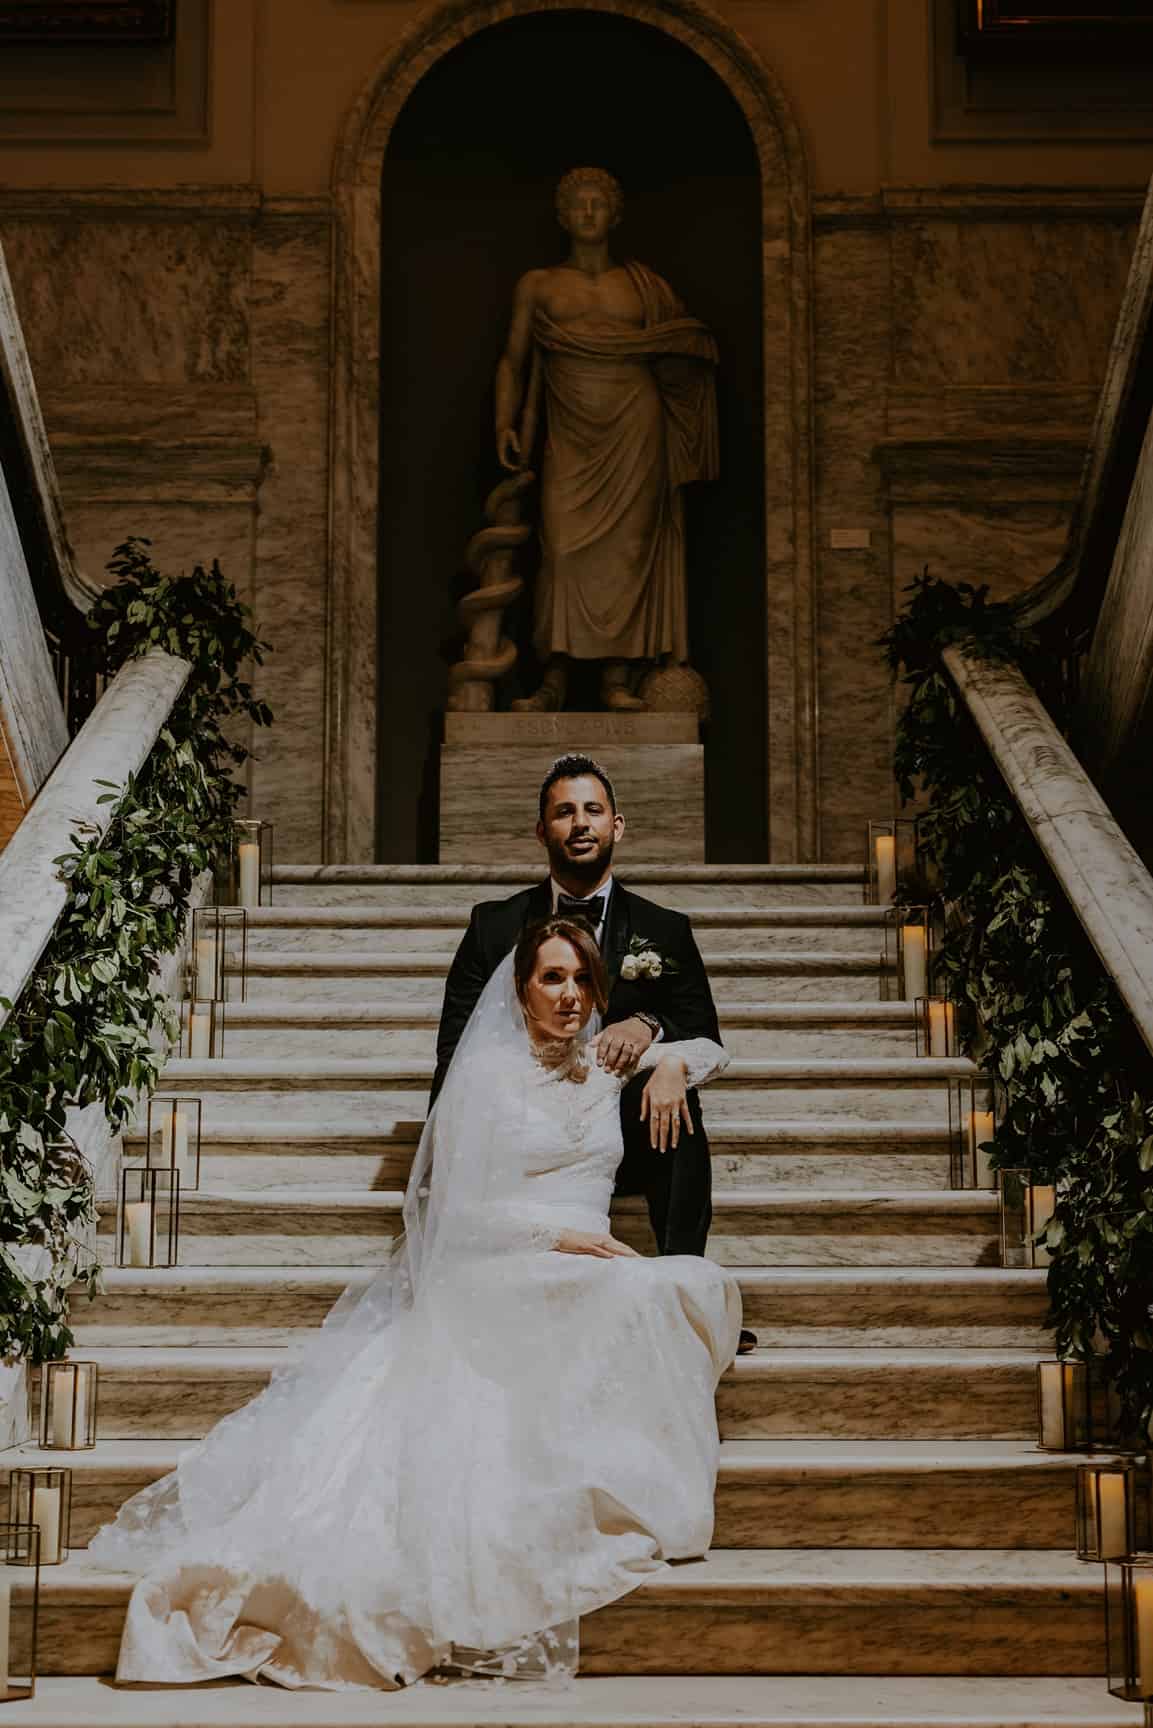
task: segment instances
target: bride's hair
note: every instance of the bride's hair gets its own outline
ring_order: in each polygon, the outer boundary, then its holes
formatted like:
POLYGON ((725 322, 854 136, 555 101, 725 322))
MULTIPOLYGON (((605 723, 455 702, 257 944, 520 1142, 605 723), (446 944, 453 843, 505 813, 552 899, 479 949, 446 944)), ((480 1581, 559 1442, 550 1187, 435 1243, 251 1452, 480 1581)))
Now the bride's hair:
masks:
POLYGON ((595 1011, 603 1014, 608 1000, 608 979, 604 961, 594 935, 584 921, 568 917, 552 916, 525 929, 514 952, 513 967, 517 995, 522 1001, 525 988, 533 973, 537 954, 543 943, 555 937, 563 938, 574 949, 589 972, 595 1011))

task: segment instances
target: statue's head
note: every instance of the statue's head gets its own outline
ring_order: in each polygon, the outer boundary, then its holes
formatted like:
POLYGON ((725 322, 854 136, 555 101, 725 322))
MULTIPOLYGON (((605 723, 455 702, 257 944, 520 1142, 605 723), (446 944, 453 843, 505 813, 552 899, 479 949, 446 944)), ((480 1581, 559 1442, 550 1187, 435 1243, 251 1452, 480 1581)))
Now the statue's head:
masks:
POLYGON ((555 203, 559 223, 575 238, 594 240, 604 239, 612 228, 617 226, 623 213, 623 193, 619 182, 605 170, 588 166, 575 168, 563 176, 557 187, 555 203))

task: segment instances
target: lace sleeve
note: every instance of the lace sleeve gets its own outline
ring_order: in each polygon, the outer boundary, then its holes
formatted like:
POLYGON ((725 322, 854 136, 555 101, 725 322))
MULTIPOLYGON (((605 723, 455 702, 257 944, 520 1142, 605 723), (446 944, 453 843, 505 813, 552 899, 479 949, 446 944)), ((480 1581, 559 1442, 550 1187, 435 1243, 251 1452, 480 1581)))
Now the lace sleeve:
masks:
POLYGON ((680 1041, 654 1041, 639 1059, 636 1072, 652 1069, 666 1056, 680 1057, 686 1063, 686 1081, 689 1089, 699 1087, 723 1072, 729 1064, 731 1058, 721 1045, 705 1037, 680 1041))

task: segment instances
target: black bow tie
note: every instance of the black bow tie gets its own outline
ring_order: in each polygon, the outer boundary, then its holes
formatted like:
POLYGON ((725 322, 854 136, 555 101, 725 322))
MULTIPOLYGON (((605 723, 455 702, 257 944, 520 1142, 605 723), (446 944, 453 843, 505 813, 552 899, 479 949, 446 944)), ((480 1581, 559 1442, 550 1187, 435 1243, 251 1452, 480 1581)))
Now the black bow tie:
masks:
POLYGON ((579 917, 585 919, 595 928, 603 921, 607 895, 598 895, 583 899, 576 898, 560 893, 557 900, 556 915, 562 917, 579 917))

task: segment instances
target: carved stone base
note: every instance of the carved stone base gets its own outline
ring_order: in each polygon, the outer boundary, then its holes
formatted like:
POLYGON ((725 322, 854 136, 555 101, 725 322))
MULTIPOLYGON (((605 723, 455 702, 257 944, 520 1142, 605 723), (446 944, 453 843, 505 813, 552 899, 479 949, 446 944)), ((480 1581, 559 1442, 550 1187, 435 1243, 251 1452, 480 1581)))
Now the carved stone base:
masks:
POLYGON ((695 715, 675 713, 627 714, 565 712, 534 714, 447 713, 441 757, 439 858, 442 863, 521 863, 544 866, 544 855, 534 836, 539 786, 557 756, 575 751, 595 756, 613 780, 619 807, 629 825, 619 853, 623 860, 668 863, 705 863, 704 756, 695 715))

